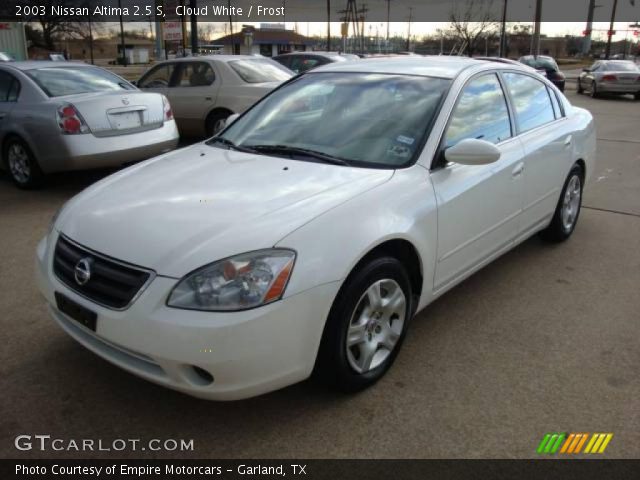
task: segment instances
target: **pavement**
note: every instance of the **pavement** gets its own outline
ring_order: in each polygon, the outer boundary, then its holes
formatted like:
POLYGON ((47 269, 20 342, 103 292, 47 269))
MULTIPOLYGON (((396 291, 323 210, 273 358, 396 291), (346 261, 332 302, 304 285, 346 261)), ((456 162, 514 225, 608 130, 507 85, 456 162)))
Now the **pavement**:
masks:
POLYGON ((350 396, 330 392, 310 381, 242 402, 218 403, 199 400, 150 384, 115 367, 93 355, 64 334, 47 315, 33 279, 34 250, 55 211, 67 198, 104 175, 105 171, 55 176, 46 189, 29 193, 15 190, 5 175, 0 176, 0 324, 2 335, 0 360, 0 457, 25 458, 123 458, 127 457, 272 458, 531 458, 546 432, 612 432, 614 436, 603 457, 610 458, 640 458, 640 139, 640 103, 629 99, 594 99, 576 95, 570 86, 569 100, 594 112, 598 129, 598 161, 575 234, 567 243, 549 246, 535 236, 447 293, 415 318, 397 361, 386 377, 370 390, 350 396), (21 434, 45 434, 64 439, 194 439, 192 452, 92 452, 16 451, 13 438, 21 434))

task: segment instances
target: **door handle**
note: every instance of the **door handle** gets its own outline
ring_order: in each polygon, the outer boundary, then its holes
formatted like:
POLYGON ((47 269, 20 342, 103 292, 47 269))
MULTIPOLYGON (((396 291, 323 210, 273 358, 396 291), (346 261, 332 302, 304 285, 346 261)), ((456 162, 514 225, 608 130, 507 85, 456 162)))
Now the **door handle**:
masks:
POLYGON ((523 172, 524 170, 524 163, 522 162, 515 166, 515 167, 512 172, 512 176, 515 178, 519 177, 523 172))
POLYGON ((564 141, 564 145, 566 146, 570 146, 572 142, 572 137, 570 134, 564 141))

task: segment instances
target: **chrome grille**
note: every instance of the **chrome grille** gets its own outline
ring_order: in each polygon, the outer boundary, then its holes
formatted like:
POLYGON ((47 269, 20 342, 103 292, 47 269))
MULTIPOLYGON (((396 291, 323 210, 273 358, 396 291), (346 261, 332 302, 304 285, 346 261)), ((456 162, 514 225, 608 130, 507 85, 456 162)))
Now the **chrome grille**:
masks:
POLYGON ((121 310, 127 308, 151 277, 152 272, 136 266, 130 265, 97 253, 79 245, 60 235, 54 252, 53 269, 57 278, 70 288, 85 297, 99 304, 109 308, 121 310), (81 259, 86 259, 90 264, 91 274, 89 280, 82 284, 76 280, 76 266, 81 259))

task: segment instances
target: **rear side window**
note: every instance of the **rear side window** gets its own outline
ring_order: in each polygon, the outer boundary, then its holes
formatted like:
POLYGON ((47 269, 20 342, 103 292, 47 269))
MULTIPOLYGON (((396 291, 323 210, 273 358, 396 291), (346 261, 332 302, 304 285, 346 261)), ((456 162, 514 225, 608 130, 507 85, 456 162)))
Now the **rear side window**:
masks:
POLYGON ((245 82, 249 83, 282 82, 289 79, 292 75, 290 72, 271 60, 258 58, 256 59, 246 59, 230 61, 228 64, 245 82))
POLYGON ((468 138, 484 140, 496 144, 512 136, 510 120, 505 97, 499 81, 495 74, 488 74, 471 80, 464 89, 452 114, 445 138, 445 148, 451 147, 460 141, 468 138))
POLYGON ((558 119, 562 117, 563 115, 561 108, 559 104, 558 99, 555 93, 551 88, 547 87, 548 93, 551 99, 553 109, 555 118, 558 119))
POLYGON ((10 74, 2 71, 0 71, 0 102, 13 102, 17 101, 19 92, 19 84, 17 80, 10 74))
POLYGON ((555 120, 554 110, 546 86, 540 81, 532 77, 521 74, 508 72, 503 74, 509 91, 513 100, 514 105, 516 112, 516 119, 521 132, 525 132, 555 120))
POLYGON ((175 86, 182 87, 208 86, 214 83, 215 79, 215 75, 211 66, 204 62, 182 62, 179 71, 175 86))
POLYGON ((63 67, 49 67, 27 70, 25 73, 34 80, 43 91, 50 97, 55 97, 93 92, 128 90, 135 90, 133 86, 121 78, 104 69, 91 67, 82 67, 67 66, 63 67))
POLYGON ((163 88, 168 86, 176 64, 164 64, 155 67, 142 77, 138 84, 139 88, 163 88))

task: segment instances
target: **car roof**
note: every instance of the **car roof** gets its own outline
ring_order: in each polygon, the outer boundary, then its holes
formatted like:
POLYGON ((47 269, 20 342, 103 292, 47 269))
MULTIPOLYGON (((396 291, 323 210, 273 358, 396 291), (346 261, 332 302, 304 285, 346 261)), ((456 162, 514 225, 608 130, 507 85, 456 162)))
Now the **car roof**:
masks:
MULTIPOLYGON (((331 63, 314 69, 308 73, 329 72, 351 72, 399 74, 438 77, 452 79, 456 77, 464 70, 468 68, 484 66, 491 69, 500 66, 504 68, 508 65, 465 57, 451 56, 427 56, 423 57, 413 56, 393 57, 361 59, 357 62, 331 63)), ((529 71, 524 66, 510 65, 507 67, 529 71)))
POLYGON ((94 65, 90 65, 82 62, 62 61, 40 60, 28 60, 26 61, 17 61, 4 63, 1 65, 20 70, 28 70, 45 67, 48 68, 56 68, 72 66, 77 67, 95 67, 94 65))
POLYGON ((280 57, 293 56, 304 55, 312 55, 326 57, 339 57, 344 56, 340 52, 306 51, 298 51, 296 52, 291 52, 278 55, 276 56, 280 57))
POLYGON ((197 61, 198 60, 213 60, 221 62, 228 62, 234 60, 261 59, 265 59, 269 57, 267 57, 248 55, 232 55, 213 54, 209 55, 202 55, 182 57, 177 57, 173 59, 164 60, 155 64, 159 64, 171 62, 197 61))

